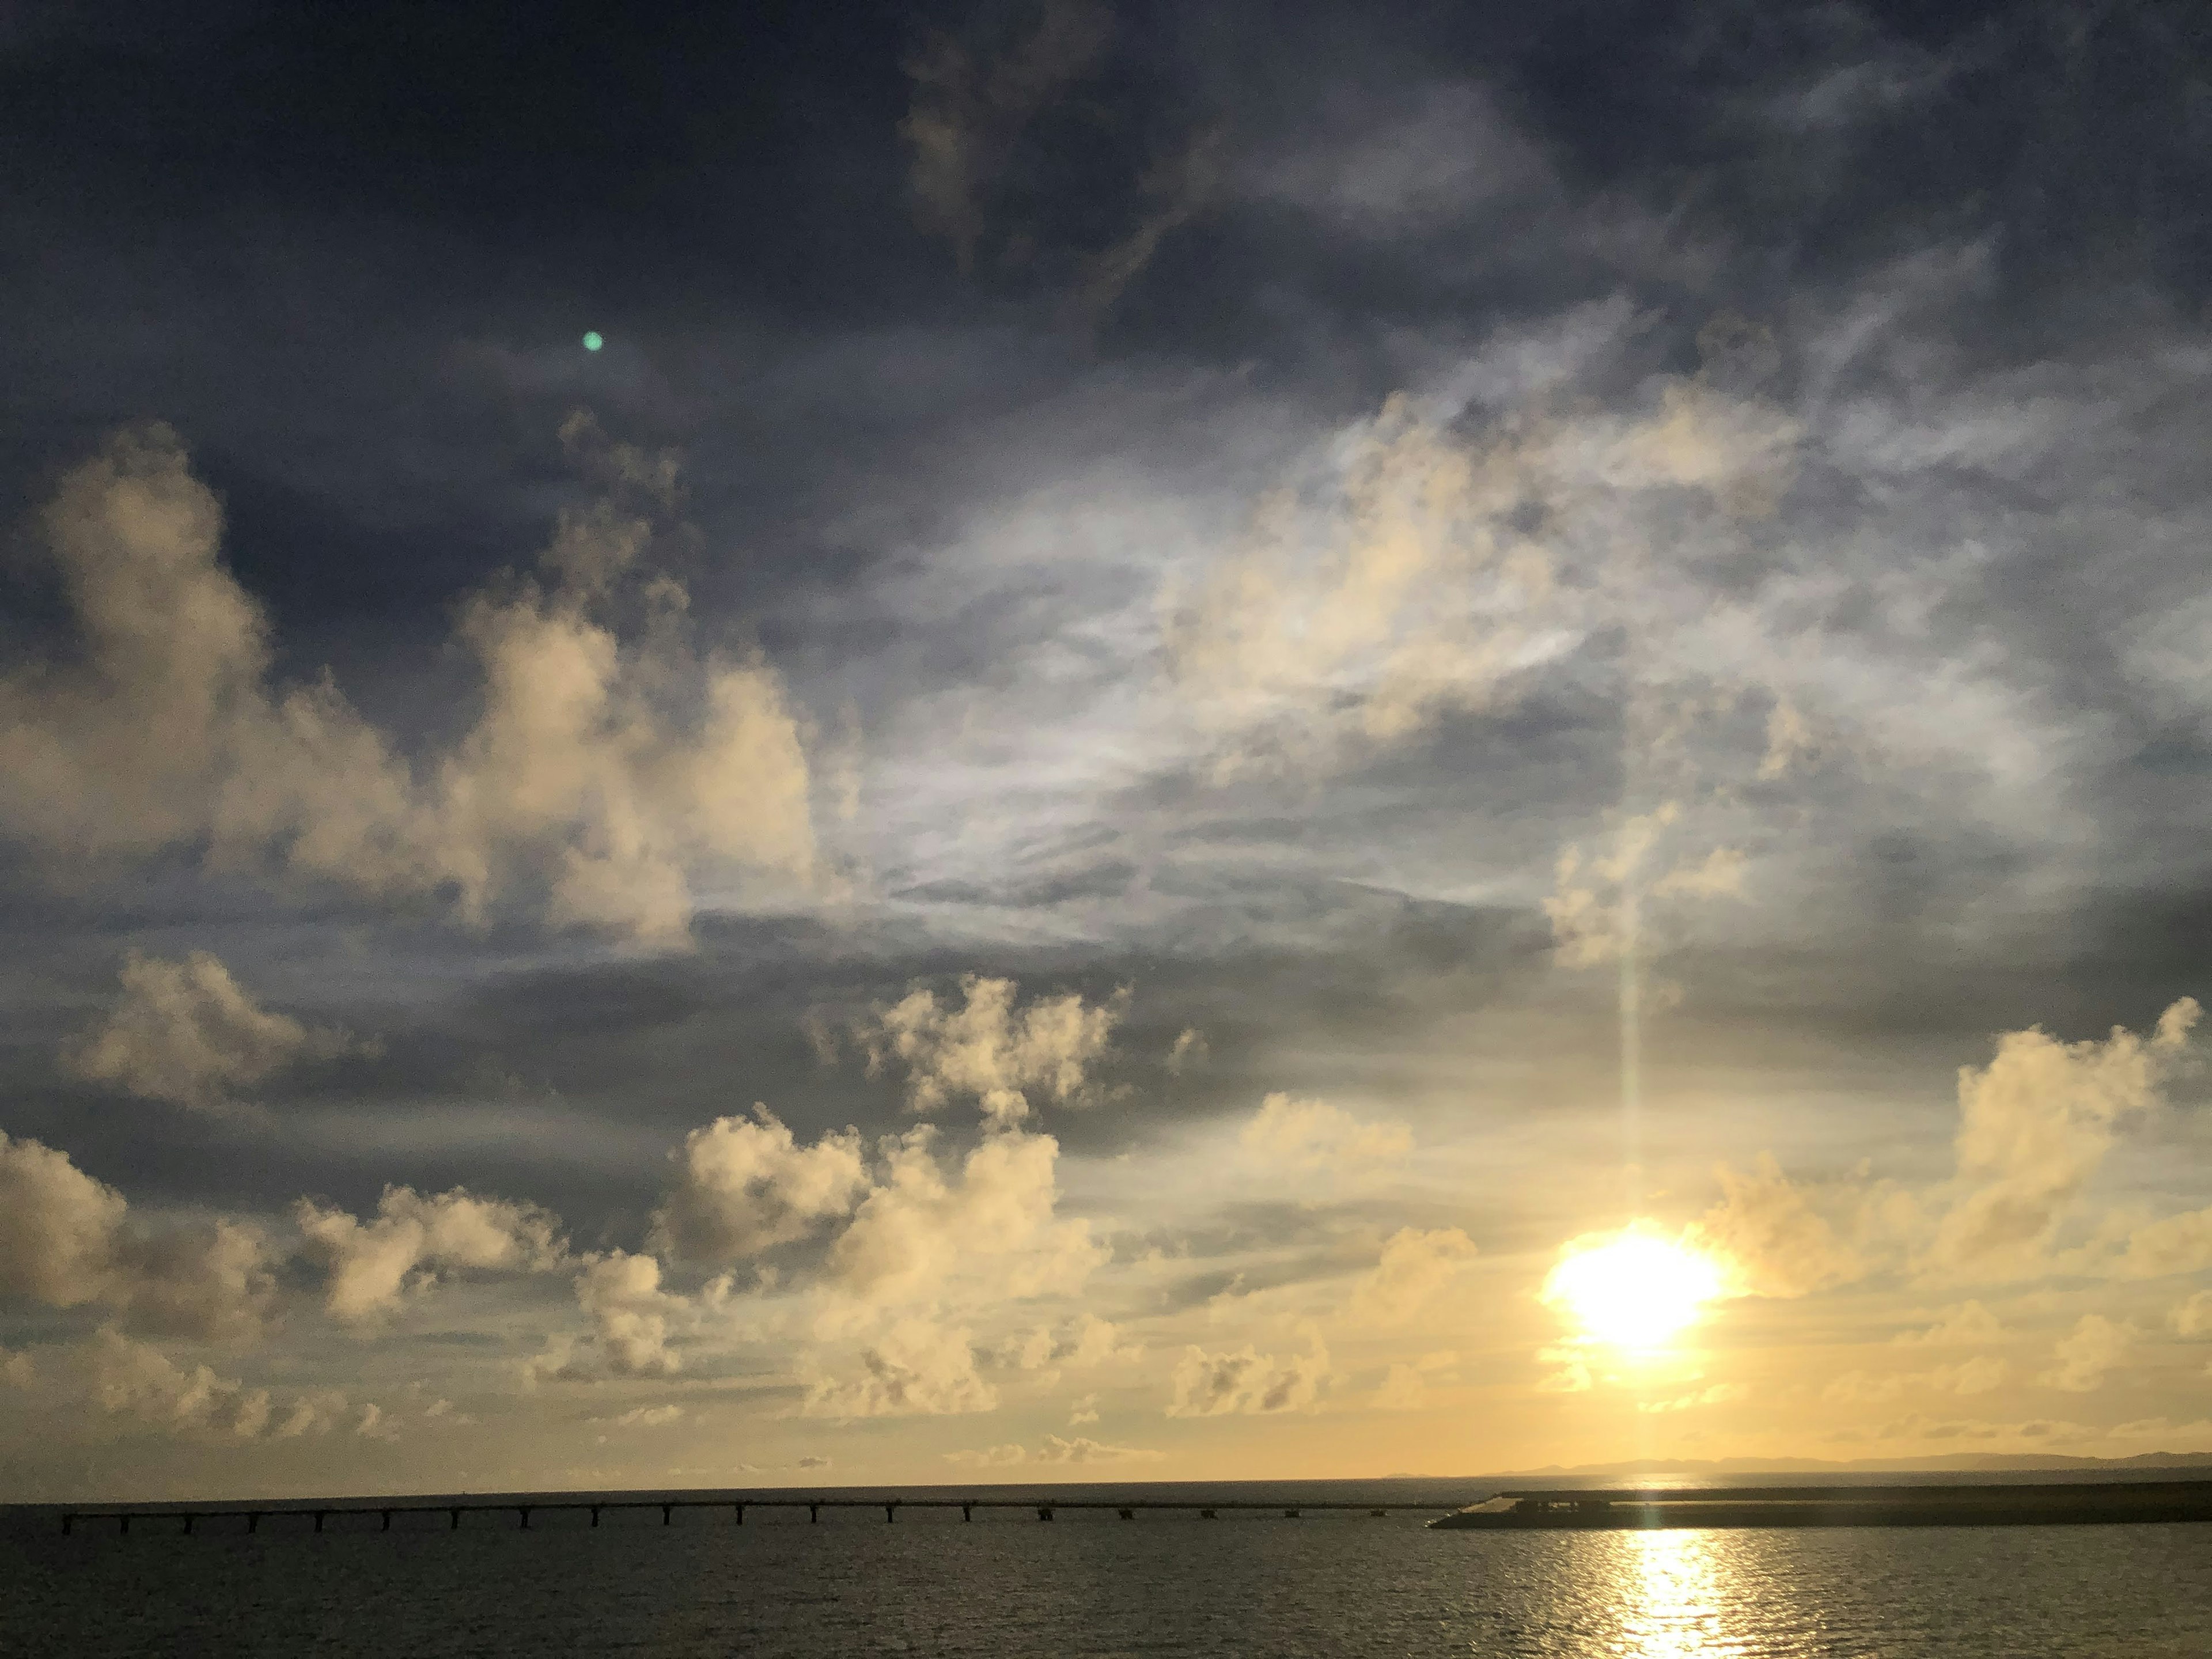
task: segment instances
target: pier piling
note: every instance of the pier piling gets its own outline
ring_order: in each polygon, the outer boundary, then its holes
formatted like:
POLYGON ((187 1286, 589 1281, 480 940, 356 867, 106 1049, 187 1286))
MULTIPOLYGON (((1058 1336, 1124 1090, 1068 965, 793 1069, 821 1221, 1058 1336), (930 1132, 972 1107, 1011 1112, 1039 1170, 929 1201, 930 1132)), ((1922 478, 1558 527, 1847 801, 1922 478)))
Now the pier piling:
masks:
POLYGON ((734 1505, 734 1523, 740 1526, 744 1524, 745 1506, 741 1503, 734 1505))
POLYGON ((819 1512, 819 1505, 816 1504, 808 1504, 810 1523, 818 1524, 819 1512))
POLYGON ((257 1532, 261 1516, 259 1512, 249 1512, 247 1518, 247 1531, 250 1534, 257 1532))
POLYGON ((1054 1519, 1053 1509, 1049 1506, 1041 1506, 1037 1507, 1037 1516, 1039 1520, 1042 1522, 1049 1522, 1054 1519))
POLYGON ((887 1524, 895 1521, 896 1505, 893 1504, 886 1504, 884 1507, 887 1524))
POLYGON ((963 1522, 972 1522, 972 1514, 973 1505, 971 1502, 963 1502, 961 1506, 963 1522))
POLYGON ((460 1523, 460 1517, 461 1510, 457 1506, 450 1510, 450 1526, 449 1530, 458 1530, 460 1523))
POLYGON ((381 1530, 386 1532, 391 1531, 392 1510, 387 1508, 380 1511, 381 1516, 381 1530))
POLYGON ((672 1524, 672 1504, 665 1503, 661 1505, 665 1527, 672 1524))
POLYGON ((526 1530, 530 1528, 532 1510, 529 1506, 517 1506, 520 1517, 520 1529, 526 1530))
POLYGON ((318 1534, 324 1531, 327 1511, 319 1510, 314 1513, 314 1530, 318 1534))
POLYGON ((1118 1510, 1119 1518, 1124 1521, 1133 1521, 1134 1517, 1134 1511, 1133 1508, 1124 1507, 1118 1510))

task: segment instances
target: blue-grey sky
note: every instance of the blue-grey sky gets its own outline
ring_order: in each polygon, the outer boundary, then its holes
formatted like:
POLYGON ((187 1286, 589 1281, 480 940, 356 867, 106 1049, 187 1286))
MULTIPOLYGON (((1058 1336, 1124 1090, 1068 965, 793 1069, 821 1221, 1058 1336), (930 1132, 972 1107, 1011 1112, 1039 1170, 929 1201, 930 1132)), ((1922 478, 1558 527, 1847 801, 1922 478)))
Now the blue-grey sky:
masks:
POLYGON ((12 1493, 959 1479, 964 1468, 1202 1476, 1433 1472, 1609 1460, 2212 1451, 2212 1131, 2192 1027, 2212 903, 2207 374, 2212 374, 2212 63, 2191 5, 1157 6, 1073 0, 936 8, 87 7, 31 1, 0 14, 0 1480, 12 1493), (1680 1317, 1639 1334, 1607 1313, 1622 1297, 1680 1317))

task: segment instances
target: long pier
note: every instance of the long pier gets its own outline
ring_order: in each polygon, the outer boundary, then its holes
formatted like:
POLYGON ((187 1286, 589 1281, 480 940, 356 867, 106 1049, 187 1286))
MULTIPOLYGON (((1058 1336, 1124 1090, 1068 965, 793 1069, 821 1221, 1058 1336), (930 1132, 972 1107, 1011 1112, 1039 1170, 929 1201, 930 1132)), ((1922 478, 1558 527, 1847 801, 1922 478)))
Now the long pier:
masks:
POLYGON ((1212 1496, 1202 1488, 1171 1496, 1122 1494, 1092 1487, 1088 1495, 955 1495, 942 1489, 925 1496, 840 1491, 559 1492, 63 1506, 49 1510, 64 1534, 97 1525, 123 1534, 149 1528, 259 1534, 267 1522, 287 1530, 393 1531, 395 1520, 427 1517, 457 1533, 467 1516, 512 1518, 514 1528, 528 1531, 538 1516, 586 1517, 593 1528, 610 1513, 658 1512, 661 1526, 673 1526, 678 1510, 722 1514, 741 1527, 749 1510, 805 1511, 808 1523, 819 1523, 825 1510, 878 1511, 891 1523, 905 1510, 952 1512, 972 1522, 978 1510, 1031 1513, 1042 1522, 1062 1512, 1111 1513, 1125 1522, 1162 1512, 1208 1521, 1235 1513, 1295 1520, 1310 1514, 1431 1515, 1430 1527, 1450 1529, 1604 1529, 2022 1525, 2212 1522, 2212 1481, 2174 1480, 2126 1482, 2009 1482, 1796 1486, 1490 1489, 1493 1495, 1476 1504, 1413 1495, 1310 1499, 1283 1492, 1273 1497, 1212 1496))
POLYGON ((806 1510, 809 1522, 818 1524, 823 1510, 881 1510, 886 1522, 896 1522, 900 1510, 958 1510, 968 1522, 978 1510, 1033 1510, 1038 1522, 1051 1522, 1058 1511, 1113 1511, 1123 1521, 1133 1521, 1140 1511, 1172 1511, 1211 1520, 1225 1512, 1267 1513, 1297 1520, 1307 1512, 1359 1512, 1381 1519, 1391 1512, 1431 1513, 1455 1506, 1434 1502, 1394 1503, 1196 1498, 1053 1498, 1044 1501, 1016 1498, 696 1497, 610 1498, 545 1494, 429 1501, 410 1499, 204 1505, 158 1504, 64 1509, 58 1515, 61 1532, 70 1534, 83 1522, 112 1522, 119 1534, 129 1534, 134 1523, 180 1522, 182 1534, 191 1536, 201 1521, 245 1519, 246 1534, 258 1533, 264 1519, 313 1519, 313 1531, 321 1534, 331 1519, 376 1517, 378 1531, 391 1531, 394 1517, 426 1515, 445 1517, 448 1530, 459 1531, 464 1515, 514 1516, 520 1529, 528 1530, 536 1514, 587 1514, 594 1528, 606 1511, 659 1510, 663 1526, 672 1525, 677 1510, 731 1511, 733 1524, 743 1525, 747 1510, 806 1510))

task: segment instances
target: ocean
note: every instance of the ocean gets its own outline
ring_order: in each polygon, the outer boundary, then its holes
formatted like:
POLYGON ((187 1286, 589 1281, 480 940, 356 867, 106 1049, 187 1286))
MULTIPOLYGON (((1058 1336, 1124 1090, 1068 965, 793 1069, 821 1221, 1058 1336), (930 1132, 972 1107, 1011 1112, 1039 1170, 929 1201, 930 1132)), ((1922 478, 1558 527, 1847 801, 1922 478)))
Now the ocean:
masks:
POLYGON ((295 1515, 246 1534, 241 1525, 141 1522, 129 1535, 92 1523, 64 1538, 48 1518, 15 1515, 0 1532, 0 1654, 89 1659, 145 1656, 375 1656, 386 1659, 505 1655, 699 1656, 915 1655, 1071 1659, 1145 1655, 1463 1656, 1688 1659, 1689 1656, 2119 1659, 2203 1659, 2212 1653, 2212 1526, 2178 1525, 1750 1531, 1450 1533, 1425 1529, 1432 1509, 1389 1514, 1228 1512, 1211 1522, 1184 1512, 1060 1511, 1048 1525, 1028 1510, 905 1510, 886 1525, 880 1510, 750 1511, 740 1527, 727 1510, 610 1511, 594 1530, 580 1511, 539 1511, 526 1533, 511 1516, 400 1516, 389 1534, 372 1517, 334 1518, 321 1535, 295 1515))

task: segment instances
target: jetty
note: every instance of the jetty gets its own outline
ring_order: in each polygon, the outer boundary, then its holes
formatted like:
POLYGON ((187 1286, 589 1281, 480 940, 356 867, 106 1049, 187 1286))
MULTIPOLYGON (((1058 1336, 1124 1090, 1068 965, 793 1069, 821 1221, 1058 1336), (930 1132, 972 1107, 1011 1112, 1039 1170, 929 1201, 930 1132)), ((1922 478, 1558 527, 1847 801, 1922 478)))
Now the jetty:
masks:
POLYGON ((1587 1489, 1525 1489, 1505 1492, 1430 1522, 1431 1528, 1458 1530, 1699 1528, 1717 1528, 1932 1527, 2101 1524, 2212 1521, 2212 1481, 2148 1481, 2119 1483, 1980 1484, 1597 1490, 1587 1489))

